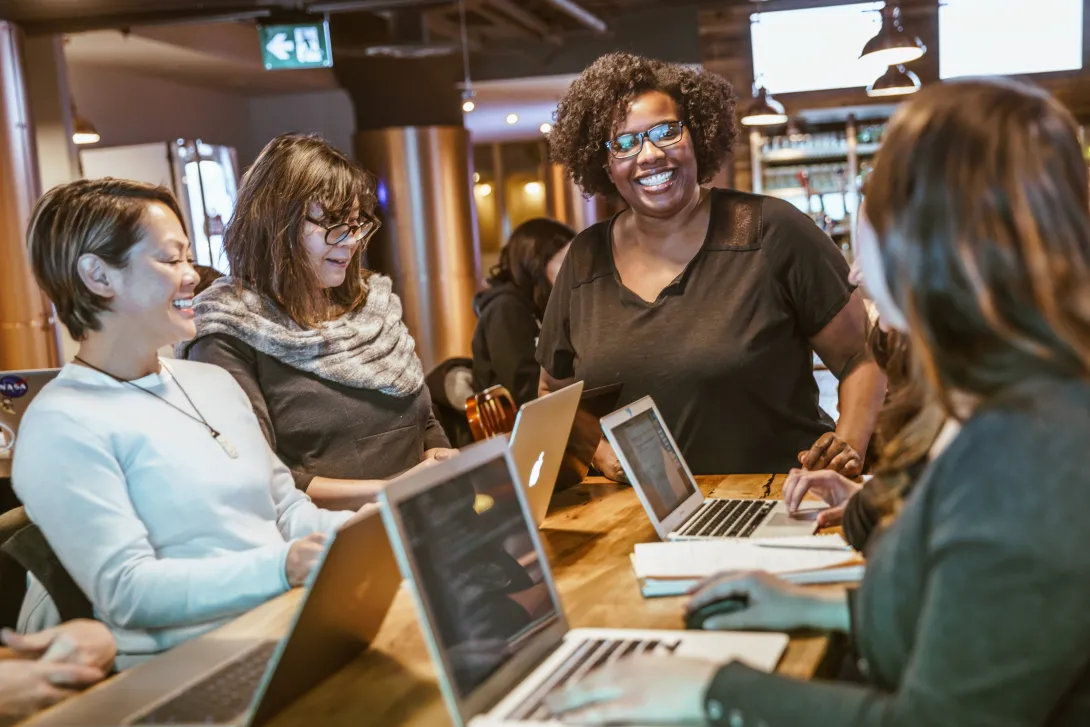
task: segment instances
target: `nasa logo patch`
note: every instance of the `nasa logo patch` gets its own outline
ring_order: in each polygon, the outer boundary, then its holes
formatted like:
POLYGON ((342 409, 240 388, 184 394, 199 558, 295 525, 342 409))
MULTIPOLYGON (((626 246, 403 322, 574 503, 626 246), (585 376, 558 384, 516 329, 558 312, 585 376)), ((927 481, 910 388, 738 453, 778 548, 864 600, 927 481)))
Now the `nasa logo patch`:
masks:
POLYGON ((0 395, 11 399, 18 398, 26 395, 28 390, 28 386, 25 380, 16 376, 5 376, 0 379, 0 395))

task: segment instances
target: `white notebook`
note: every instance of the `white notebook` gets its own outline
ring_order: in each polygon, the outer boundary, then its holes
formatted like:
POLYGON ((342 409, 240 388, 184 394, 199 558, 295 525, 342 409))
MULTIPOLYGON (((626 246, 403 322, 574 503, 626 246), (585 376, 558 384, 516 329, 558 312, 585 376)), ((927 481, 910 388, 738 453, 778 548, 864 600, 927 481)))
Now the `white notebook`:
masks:
POLYGON ((683 595, 705 578, 726 571, 763 570, 799 584, 858 582, 863 576, 864 566, 860 556, 838 535, 819 535, 793 538, 732 540, 728 539, 643 543, 637 544, 630 559, 644 597, 683 595))

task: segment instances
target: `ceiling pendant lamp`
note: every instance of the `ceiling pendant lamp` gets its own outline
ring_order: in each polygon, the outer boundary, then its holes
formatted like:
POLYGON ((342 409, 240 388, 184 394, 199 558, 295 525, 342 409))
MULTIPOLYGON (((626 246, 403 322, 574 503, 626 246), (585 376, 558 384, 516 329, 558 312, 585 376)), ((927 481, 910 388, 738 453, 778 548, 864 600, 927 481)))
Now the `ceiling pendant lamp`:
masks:
POLYGON ((871 97, 886 97, 908 95, 917 92, 920 88, 921 84, 917 75, 903 66, 889 66, 886 72, 866 88, 867 95, 871 97))
POLYGON ((763 87, 757 87, 755 91, 755 97, 740 120, 744 126, 767 126, 783 124, 787 122, 788 118, 785 112, 784 106, 771 97, 763 87))
POLYGON ((881 11, 882 23, 879 32, 865 44, 860 58, 868 57, 880 60, 888 66, 895 66, 910 62, 924 56, 926 47, 919 38, 906 32, 900 24, 900 8, 892 3, 887 2, 881 11))
POLYGON ((73 120, 73 129, 72 140, 74 144, 81 145, 98 143, 100 140, 100 136, 92 123, 78 114, 75 104, 71 104, 71 113, 73 120))

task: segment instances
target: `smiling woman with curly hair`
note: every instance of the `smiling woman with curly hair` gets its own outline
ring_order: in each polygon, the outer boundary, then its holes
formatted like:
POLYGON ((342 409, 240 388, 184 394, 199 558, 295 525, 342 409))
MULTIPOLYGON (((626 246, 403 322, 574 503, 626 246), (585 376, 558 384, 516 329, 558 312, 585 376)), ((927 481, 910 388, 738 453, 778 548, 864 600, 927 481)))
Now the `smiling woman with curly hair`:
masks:
MULTIPOLYGON (((885 382, 866 349, 864 304, 848 280, 848 265, 834 244, 808 217, 783 200, 730 190, 702 188, 726 163, 737 135, 734 89, 713 73, 617 52, 598 59, 573 83, 558 108, 549 141, 552 159, 564 165, 584 193, 621 197, 629 209, 578 234, 555 284, 541 329, 538 359, 542 366, 541 389, 554 390, 580 378, 590 387, 623 382, 622 404, 652 395, 695 473, 783 472, 795 466, 834 469, 852 477, 860 472, 885 382), (811 364, 814 350, 840 379, 840 419, 837 427, 820 408, 811 364)), ((615 455, 603 439, 594 464, 613 480, 625 478, 615 455)))

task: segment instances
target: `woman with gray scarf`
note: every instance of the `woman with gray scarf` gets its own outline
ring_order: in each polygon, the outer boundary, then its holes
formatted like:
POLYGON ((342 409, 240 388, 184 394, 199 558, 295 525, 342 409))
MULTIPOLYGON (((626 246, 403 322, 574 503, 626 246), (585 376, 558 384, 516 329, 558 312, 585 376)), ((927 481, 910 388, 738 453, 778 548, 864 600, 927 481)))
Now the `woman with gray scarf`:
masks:
POLYGON ((218 280, 195 299, 196 338, 178 346, 177 356, 219 365, 230 372, 247 393, 269 443, 294 475, 296 484, 323 508, 354 509, 371 500, 386 478, 450 455, 449 443, 434 415, 414 341, 403 322, 400 299, 392 292, 390 278, 362 269, 362 251, 380 223, 373 215, 377 200, 372 177, 316 135, 283 134, 269 143, 243 178, 235 213, 226 230, 224 244, 232 275, 218 280))

